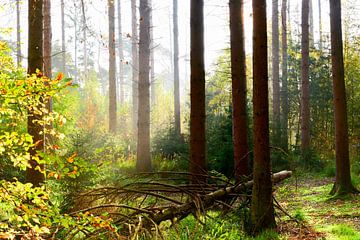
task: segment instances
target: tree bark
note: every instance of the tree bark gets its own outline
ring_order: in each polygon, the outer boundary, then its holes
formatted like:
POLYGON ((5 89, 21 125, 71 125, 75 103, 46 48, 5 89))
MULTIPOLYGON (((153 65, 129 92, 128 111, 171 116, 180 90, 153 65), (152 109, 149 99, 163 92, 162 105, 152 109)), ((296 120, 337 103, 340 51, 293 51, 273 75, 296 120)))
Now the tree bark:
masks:
MULTIPOLYGON (((43 69, 43 0, 29 0, 28 13, 28 21, 29 25, 28 30, 28 74, 35 74, 38 69, 39 71, 38 76, 41 77, 43 69)), ((43 126, 36 122, 42 119, 42 117, 33 111, 29 110, 27 124, 28 132, 33 138, 33 142, 37 144, 33 147, 29 149, 30 155, 30 159, 29 163, 31 167, 26 169, 26 182, 32 183, 36 187, 41 185, 44 181, 44 174, 39 171, 44 169, 44 165, 40 164, 34 159, 37 155, 37 151, 44 151, 44 135, 39 133, 42 131, 43 133, 43 126)))
POLYGON ((272 72, 273 94, 273 144, 279 144, 281 137, 280 126, 281 128, 280 119, 280 90, 279 69, 279 61, 280 63, 279 56, 279 23, 278 16, 279 18, 278 4, 278 0, 272 0, 272 72))
POLYGON ((116 87, 116 68, 115 64, 116 64, 115 41, 115 15, 114 0, 108 0, 108 10, 109 32, 109 133, 116 133, 117 127, 117 108, 116 87))
POLYGON ((266 229, 276 227, 272 195, 271 166, 270 159, 269 136, 269 117, 268 82, 268 73, 267 33, 266 10, 266 0, 253 0, 253 93, 254 137, 254 168, 253 170, 254 182, 252 194, 251 209, 252 233, 256 234, 266 229))
POLYGON ((301 148, 303 159, 307 153, 308 154, 310 146, 310 97, 309 74, 309 0, 302 0, 302 31, 301 48, 302 48, 301 52, 302 56, 301 65, 301 78, 302 82, 301 89, 301 148))
POLYGON ((288 52, 287 25, 287 0, 282 0, 281 19, 282 17, 282 84, 281 93, 282 115, 282 128, 281 126, 282 132, 282 142, 281 146, 287 153, 288 149, 288 123, 289 111, 288 88, 288 55, 287 50, 288 52))
POLYGON ((231 61, 232 83, 232 111, 233 133, 234 157, 234 166, 236 179, 239 180, 241 176, 245 176, 249 174, 248 159, 248 150, 247 107, 246 61, 245 50, 244 35, 243 12, 243 0, 229 0, 230 14, 230 25, 231 47, 231 61))
POLYGON ((65 31, 65 7, 64 0, 61 0, 61 29, 62 35, 61 33, 62 41, 61 39, 62 59, 62 70, 65 74, 66 72, 66 54, 65 31))
POLYGON ((21 43, 21 30, 20 13, 20 0, 16 0, 16 9, 17 33, 17 40, 16 44, 17 48, 16 47, 17 53, 17 66, 18 68, 22 66, 22 60, 21 43))
POLYGON ((331 193, 338 195, 357 192, 357 191, 352 184, 350 171, 349 150, 348 129, 347 112, 346 95, 344 75, 343 45, 342 36, 341 13, 341 0, 330 0, 330 17, 331 39, 332 76, 333 80, 333 93, 335 125, 335 141, 336 163, 336 178, 334 186, 331 193))
POLYGON ((179 66, 179 43, 178 22, 178 0, 173 0, 173 31, 174 51, 173 55, 174 69, 174 110, 175 128, 175 132, 176 136, 180 137, 181 135, 181 122, 180 101, 180 93, 179 66))
POLYGON ((118 42, 119 62, 119 95, 120 105, 122 105, 125 103, 124 90, 124 69, 123 65, 124 55, 123 47, 122 30, 122 15, 121 13, 122 9, 121 0, 117 0, 118 20, 118 42))
POLYGON ((82 24, 83 30, 82 28, 83 38, 83 59, 84 75, 83 79, 84 83, 87 78, 87 67, 88 63, 87 50, 87 27, 85 9, 85 5, 83 0, 81 0, 82 18, 82 24))
POLYGON ((152 170, 151 162, 150 149, 150 82, 149 80, 150 66, 150 14, 151 8, 148 0, 140 0, 140 28, 139 51, 139 81, 138 86, 139 96, 138 101, 139 105, 138 118, 138 135, 137 154, 137 158, 136 167, 138 172, 148 172, 152 170))
POLYGON ((189 173, 194 174, 190 181, 193 183, 206 182, 205 178, 197 177, 194 175, 206 173, 206 152, 205 129, 205 80, 204 57, 204 14, 203 10, 204 7, 203 0, 191 0, 191 9, 190 13, 191 15, 190 25, 191 29, 191 50, 190 54, 191 74, 190 84, 191 84, 190 90, 191 100, 190 123, 190 160, 189 173))
POLYGON ((136 7, 137 0, 131 0, 131 4, 132 26, 132 106, 132 125, 134 137, 135 136, 137 135, 138 127, 138 78, 139 62, 138 53, 139 55, 138 48, 138 38, 137 17, 137 5, 136 7))

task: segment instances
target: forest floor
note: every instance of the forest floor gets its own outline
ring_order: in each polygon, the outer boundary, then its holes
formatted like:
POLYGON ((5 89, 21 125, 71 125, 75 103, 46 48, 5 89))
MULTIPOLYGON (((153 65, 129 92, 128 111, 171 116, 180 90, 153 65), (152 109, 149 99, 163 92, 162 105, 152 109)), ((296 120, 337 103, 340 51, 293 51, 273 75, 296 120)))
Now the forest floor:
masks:
POLYGON ((337 239, 342 240, 360 240, 360 195, 351 195, 347 196, 343 199, 331 199, 329 193, 333 184, 333 179, 314 176, 307 176, 297 177, 295 176, 278 186, 275 193, 277 201, 281 207, 278 209, 282 220, 279 225, 279 229, 281 233, 281 239, 284 237, 289 240, 296 239, 326 239, 333 240, 337 239), (288 213, 291 218, 285 214, 288 213))

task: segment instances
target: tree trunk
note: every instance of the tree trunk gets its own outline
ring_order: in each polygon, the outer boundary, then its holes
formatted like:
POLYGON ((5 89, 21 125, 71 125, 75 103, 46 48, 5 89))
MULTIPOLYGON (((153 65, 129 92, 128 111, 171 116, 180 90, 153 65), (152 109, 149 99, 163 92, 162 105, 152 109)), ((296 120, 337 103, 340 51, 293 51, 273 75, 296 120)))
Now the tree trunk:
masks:
POLYGON ((230 25, 231 47, 231 61, 232 83, 232 111, 233 133, 234 157, 234 166, 236 179, 239 180, 241 176, 245 176, 249 174, 248 159, 248 152, 247 115, 247 107, 246 66, 244 38, 243 9, 243 0, 230 0, 229 4, 230 10, 230 25))
POLYGON ((301 52, 302 56, 301 65, 301 77, 302 81, 301 90, 301 149, 303 158, 309 153, 310 143, 310 97, 309 74, 309 0, 302 0, 302 31, 301 48, 302 48, 301 52))
MULTIPOLYGON (((35 74, 37 69, 43 72, 43 11, 43 0, 29 0, 28 13, 28 21, 29 25, 28 32, 28 74, 35 74)), ((39 167, 42 171, 45 167, 41 164, 39 165, 35 159, 33 158, 37 156, 37 151, 44 151, 44 135, 39 133, 43 131, 43 126, 35 122, 42 119, 41 116, 30 110, 28 114, 28 119, 27 124, 28 132, 33 138, 33 142, 38 144, 29 150, 31 159, 30 159, 29 163, 31 167, 26 169, 26 182, 32 183, 35 186, 40 186, 40 184, 44 182, 44 174, 38 170, 39 167)))
POLYGON ((284 150, 284 151, 288 151, 288 122, 289 112, 288 89, 288 56, 287 49, 288 51, 287 34, 287 0, 282 0, 282 7, 281 11, 282 23, 282 87, 281 92, 282 114, 282 128, 281 126, 282 132, 282 143, 281 145, 284 150))
POLYGON ((174 70, 174 110, 175 128, 175 132, 176 136, 180 137, 181 135, 181 122, 180 101, 180 93, 179 66, 179 42, 178 21, 178 0, 173 0, 173 32, 174 50, 173 54, 174 70))
POLYGON ((51 72, 52 64, 52 57, 51 59, 52 51, 52 45, 51 47, 52 42, 52 38, 51 17, 51 1, 49 0, 43 0, 43 25, 43 53, 44 71, 44 75, 50 79, 52 78, 52 70, 51 72))
POLYGON ((116 133, 117 125, 117 108, 116 87, 116 68, 115 63, 116 65, 115 42, 115 17, 114 0, 108 0, 108 10, 109 32, 109 133, 116 133))
POLYGON ((323 48, 322 41, 323 43, 322 34, 322 15, 321 4, 321 0, 318 0, 319 17, 319 47, 321 52, 323 48))
POLYGON ((279 68, 279 23, 278 16, 279 18, 278 7, 278 0, 273 0, 272 3, 272 72, 273 94, 273 144, 278 144, 281 138, 280 125, 281 127, 280 120, 280 91, 279 68))
POLYGON ((309 43, 312 48, 314 45, 314 25, 313 8, 313 0, 309 0, 309 43))
POLYGON ((272 195, 271 167, 270 160, 269 135, 269 125, 268 80, 267 32, 266 11, 266 0, 253 0, 253 75, 253 87, 254 143, 254 163, 253 176, 254 182, 252 194, 251 209, 252 233, 256 234, 268 228, 275 228, 276 224, 274 216, 274 211, 272 195))
POLYGON ((138 86, 139 96, 138 100, 139 105, 138 118, 138 135, 137 154, 137 158, 136 167, 138 172, 149 172, 152 168, 151 164, 150 147, 150 82, 149 80, 150 66, 150 14, 151 8, 148 0, 140 0, 140 18, 142 19, 140 22, 139 55, 139 81, 138 86))
POLYGON ((62 52, 62 70, 65 74, 66 72, 66 55, 65 31, 65 7, 64 0, 61 0, 61 28, 62 36, 61 34, 62 40, 61 39, 62 48, 61 46, 62 52))
POLYGON ((190 10, 191 17, 190 23, 191 29, 191 51, 190 55, 191 73, 191 77, 190 81, 191 87, 190 91, 191 99, 190 128, 190 162, 189 171, 192 175, 191 180, 192 183, 206 182, 205 178, 198 177, 194 174, 202 174, 206 173, 206 152, 205 129, 205 122, 206 118, 205 113, 205 80, 204 57, 204 11, 203 13, 204 7, 203 0, 191 0, 191 12, 190 10))
POLYGON ((18 68, 22 66, 22 61, 21 44, 21 31, 20 14, 20 0, 16 0, 16 10, 17 28, 17 40, 16 44, 17 48, 17 66, 18 68))
POLYGON ((118 0, 117 2, 118 16, 118 41, 119 61, 119 95, 120 105, 122 105, 125 103, 124 90, 124 69, 123 65, 124 55, 123 48, 122 29, 122 17, 121 10, 122 12, 121 0, 118 0))
POLYGON ((137 5, 136 7, 137 0, 131 0, 131 4, 132 24, 132 106, 132 123, 133 133, 135 137, 137 135, 138 127, 138 78, 139 62, 138 53, 139 55, 138 48, 138 38, 137 17, 137 5))
POLYGON ((77 20, 76 20, 78 16, 77 13, 77 5, 74 1, 75 20, 74 21, 74 57, 75 73, 74 80, 75 78, 75 83, 78 83, 78 51, 77 47, 78 39, 78 29, 77 20))
POLYGON ((341 0, 330 0, 330 16, 331 38, 332 73, 333 83, 333 90, 335 125, 336 171, 336 178, 334 186, 331 193, 338 195, 357 192, 357 191, 352 184, 351 179, 350 171, 349 150, 348 131, 347 112, 346 95, 344 75, 343 48, 342 34, 341 17, 341 0))
POLYGON ((154 53, 155 43, 154 45, 153 27, 154 29, 153 22, 153 5, 152 0, 149 0, 150 12, 150 76, 151 96, 151 105, 155 105, 156 103, 156 92, 155 73, 154 69, 155 71, 154 65, 155 67, 154 53))
POLYGON ((83 27, 82 31, 83 35, 83 56, 84 72, 83 83, 85 83, 85 81, 87 78, 87 67, 88 63, 87 50, 87 27, 85 9, 85 5, 83 0, 81 0, 82 18, 82 27, 83 27))

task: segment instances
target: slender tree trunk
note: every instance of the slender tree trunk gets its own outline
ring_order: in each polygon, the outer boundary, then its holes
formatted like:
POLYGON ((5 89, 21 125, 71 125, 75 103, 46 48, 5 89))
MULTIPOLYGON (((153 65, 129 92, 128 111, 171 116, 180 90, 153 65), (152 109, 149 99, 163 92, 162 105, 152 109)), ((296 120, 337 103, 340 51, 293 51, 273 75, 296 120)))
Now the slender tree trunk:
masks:
POLYGON ((61 32, 62 32, 61 36, 62 38, 61 42, 62 48, 61 46, 62 54, 62 70, 65 74, 66 72, 66 53, 65 36, 65 7, 64 0, 61 0, 61 32))
POLYGON ((84 83, 87 78, 87 67, 88 63, 87 50, 87 25, 86 20, 85 7, 84 2, 85 1, 81 0, 82 18, 82 24, 83 30, 82 28, 83 38, 83 53, 84 75, 84 83))
POLYGON ((313 0, 309 0, 309 32, 310 30, 309 34, 309 38, 310 46, 313 47, 314 45, 314 25, 313 8, 313 0))
POLYGON ((278 144, 281 138, 280 125, 281 127, 280 120, 280 91, 279 68, 279 21, 278 0, 272 0, 272 69, 273 91, 273 139, 274 144, 278 144))
POLYGON ((287 28, 287 0, 282 0, 282 8, 281 12, 282 22, 282 90, 281 98, 282 108, 282 142, 281 147, 286 151, 288 151, 288 122, 289 112, 288 89, 288 55, 287 50, 288 52, 287 33, 288 35, 287 28))
POLYGON ((117 125, 117 108, 116 87, 116 65, 115 42, 115 15, 114 0, 108 0, 108 10, 109 32, 109 132, 116 133, 117 125))
POLYGON ((349 149, 348 131, 347 112, 346 95, 344 75, 343 46, 342 36, 341 15, 341 0, 330 0, 330 16, 331 38, 332 73, 333 83, 335 127, 336 169, 336 178, 334 186, 331 193, 338 195, 357 192, 357 191, 352 184, 350 172, 349 149))
POLYGON ((306 153, 308 153, 310 146, 310 97, 309 74, 309 0, 302 0, 302 35, 301 44, 302 48, 301 52, 302 56, 301 65, 301 77, 302 81, 301 90, 301 149, 304 158, 306 153))
POLYGON ((174 70, 174 109, 175 129, 175 133, 179 138, 181 135, 181 122, 180 101, 180 92, 179 65, 179 42, 178 21, 178 0, 173 0, 173 30, 174 50, 173 54, 174 70))
POLYGON ((74 73, 75 75, 74 80, 75 78, 75 83, 78 83, 78 51, 77 47, 78 39, 78 35, 77 37, 78 32, 77 17, 77 6, 75 2, 74 5, 75 16, 74 25, 74 57, 75 73, 74 73))
POLYGON ((321 4, 321 0, 318 0, 319 17, 319 47, 321 52, 323 48, 322 41, 323 43, 322 32, 322 15, 321 4))
POLYGON ((191 50, 190 57, 191 71, 190 88, 191 102, 190 125, 190 162, 189 171, 192 175, 191 181, 194 183, 205 182, 206 179, 202 177, 196 176, 196 174, 202 174, 206 173, 206 152, 205 129, 205 122, 206 118, 205 113, 205 80, 204 57, 204 5, 203 0, 191 0, 191 12, 190 10, 191 17, 190 21, 191 31, 191 50))
POLYGON ((137 1, 135 0, 131 0, 131 4, 132 24, 132 104, 133 102, 132 111, 132 116, 133 130, 134 136, 136 136, 138 127, 137 122, 138 124, 138 78, 139 62, 138 53, 139 55, 138 48, 138 38, 137 17, 137 9, 136 5, 137 1))
POLYGON ((121 10, 122 12, 121 0, 117 0, 118 16, 118 39, 119 63, 119 91, 120 105, 122 105, 125 103, 124 90, 124 69, 123 65, 124 55, 123 48, 122 29, 122 17, 121 10))
POLYGON ((151 8, 148 0, 140 0, 140 18, 142 19, 140 22, 139 55, 139 82, 138 86, 139 96, 138 133, 137 155, 137 159, 136 166, 138 172, 146 172, 151 171, 152 167, 151 165, 150 146, 150 80, 149 78, 150 68, 150 14, 151 8))
POLYGON ((43 0, 43 25, 43 52, 44 72, 45 76, 51 79, 52 77, 52 73, 51 69, 52 67, 52 57, 51 59, 52 51, 52 45, 51 47, 52 42, 52 38, 51 17, 51 1, 49 0, 43 0))
POLYGON ((231 48, 231 61, 232 83, 232 111, 233 133, 234 157, 235 178, 239 180, 241 176, 245 176, 249 174, 248 161, 248 150, 247 117, 247 109, 246 66, 244 35, 243 12, 243 0, 230 0, 229 4, 230 10, 230 26, 231 48))
POLYGON ((155 71, 154 65, 155 67, 154 52, 155 48, 153 32, 153 27, 154 29, 153 22, 153 5, 152 0, 149 0, 150 10, 150 74, 151 94, 151 104, 154 105, 156 104, 156 90, 155 73, 154 69, 155 71))
MULTIPOLYGON (((28 74, 35 74, 37 69, 42 72, 43 68, 43 30, 43 0, 29 0, 28 13, 28 21, 29 25, 28 32, 29 39, 28 40, 28 74)), ((27 124, 28 132, 33 138, 33 142, 38 144, 29 150, 31 158, 29 162, 31 167, 26 169, 26 182, 32 183, 35 186, 40 186, 40 184, 44 182, 44 174, 37 169, 39 168, 43 171, 44 167, 41 163, 40 166, 35 159, 33 158, 37 156, 37 151, 44 151, 44 134, 39 133, 43 131, 43 126, 35 122, 42 119, 40 115, 36 114, 34 110, 29 110, 28 116, 28 120, 27 124)))
POLYGON ((16 44, 17 48, 17 66, 18 68, 22 66, 22 61, 21 44, 21 31, 20 14, 20 0, 16 0, 16 10, 17 28, 17 40, 16 44))
POLYGON ((267 37, 266 4, 266 0, 253 0, 253 75, 253 85, 254 129, 254 160, 253 179, 254 183, 252 192, 251 209, 252 232, 256 234, 268 228, 275 228, 276 224, 274 216, 274 211, 272 193, 271 168, 270 159, 269 136, 269 119, 268 86, 267 51, 267 37))

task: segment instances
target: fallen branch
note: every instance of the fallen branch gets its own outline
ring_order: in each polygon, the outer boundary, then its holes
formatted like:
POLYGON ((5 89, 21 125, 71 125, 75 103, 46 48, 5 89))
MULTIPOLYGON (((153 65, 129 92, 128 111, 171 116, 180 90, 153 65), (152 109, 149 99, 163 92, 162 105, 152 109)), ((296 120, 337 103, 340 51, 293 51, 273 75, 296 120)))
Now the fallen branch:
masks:
MULTIPOLYGON (((199 202, 201 205, 201 209, 207 209, 213 205, 217 201, 223 200, 228 196, 232 194, 237 194, 242 193, 253 186, 253 181, 248 181, 248 182, 233 186, 218 190, 214 192, 207 194, 203 196, 198 196, 198 198, 191 201, 178 206, 171 207, 160 213, 153 215, 152 219, 156 224, 160 224, 163 221, 177 219, 179 220, 184 218, 190 214, 198 209, 199 202)), ((290 177, 293 173, 290 171, 282 171, 272 175, 272 180, 274 184, 278 183, 285 179, 290 177)))

